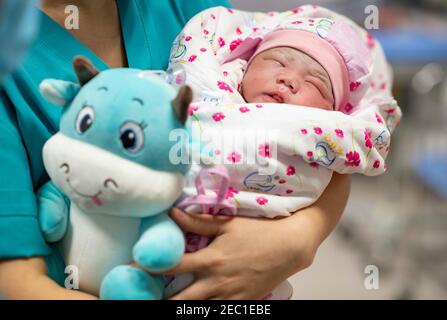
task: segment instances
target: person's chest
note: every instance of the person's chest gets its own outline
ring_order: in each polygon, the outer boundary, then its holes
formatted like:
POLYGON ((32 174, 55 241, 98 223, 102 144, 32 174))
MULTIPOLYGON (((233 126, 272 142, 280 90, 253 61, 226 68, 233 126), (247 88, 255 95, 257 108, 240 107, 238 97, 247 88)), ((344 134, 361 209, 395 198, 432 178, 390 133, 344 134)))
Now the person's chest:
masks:
POLYGON ((128 67, 128 62, 126 53, 123 41, 121 36, 116 36, 115 38, 111 38, 105 39, 100 42, 96 41, 93 39, 84 40, 83 43, 89 48, 107 65, 112 68, 124 68, 128 67))

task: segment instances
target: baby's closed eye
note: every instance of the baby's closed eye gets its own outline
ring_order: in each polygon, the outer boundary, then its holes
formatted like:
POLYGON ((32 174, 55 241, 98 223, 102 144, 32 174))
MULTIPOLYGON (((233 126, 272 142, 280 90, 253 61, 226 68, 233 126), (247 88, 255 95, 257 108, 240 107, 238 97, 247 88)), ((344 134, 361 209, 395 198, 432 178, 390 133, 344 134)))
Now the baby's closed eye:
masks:
POLYGON ((276 65, 283 67, 285 67, 285 64, 283 62, 276 58, 266 58, 268 59, 264 59, 271 62, 276 65))
POLYGON ((321 79, 313 77, 309 78, 307 80, 308 84, 309 83, 317 89, 323 97, 328 98, 330 98, 330 95, 329 90, 327 86, 321 79))

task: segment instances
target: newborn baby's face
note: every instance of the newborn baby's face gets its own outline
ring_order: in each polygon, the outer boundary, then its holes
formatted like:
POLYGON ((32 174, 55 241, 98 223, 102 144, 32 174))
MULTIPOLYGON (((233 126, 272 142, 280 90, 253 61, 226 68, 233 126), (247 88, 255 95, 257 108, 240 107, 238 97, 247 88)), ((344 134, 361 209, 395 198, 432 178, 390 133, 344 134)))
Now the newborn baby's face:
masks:
POLYGON ((331 83, 329 76, 323 67, 316 61, 307 55, 295 49, 286 47, 280 47, 267 50, 259 54, 252 60, 245 73, 242 83, 242 95, 247 102, 273 102, 307 106, 330 110, 334 110, 334 100, 331 83))

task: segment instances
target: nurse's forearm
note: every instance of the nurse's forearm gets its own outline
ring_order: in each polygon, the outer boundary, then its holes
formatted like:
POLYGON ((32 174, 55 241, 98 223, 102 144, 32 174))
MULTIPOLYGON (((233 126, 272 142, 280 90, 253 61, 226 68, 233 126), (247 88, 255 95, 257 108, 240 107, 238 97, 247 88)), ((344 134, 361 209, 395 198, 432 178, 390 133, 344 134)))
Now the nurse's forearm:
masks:
POLYGON ((309 251, 311 254, 310 260, 313 260, 313 256, 321 244, 333 230, 338 222, 344 211, 349 197, 351 179, 349 175, 342 175, 335 172, 329 184, 316 203, 306 208, 299 210, 293 215, 287 218, 292 222, 290 226, 302 232, 303 226, 307 226, 310 246, 309 251))
POLYGON ((332 178, 327 188, 313 207, 314 210, 307 213, 308 217, 313 220, 314 224, 318 229, 320 237, 320 244, 332 232, 342 215, 348 202, 350 192, 351 180, 351 176, 334 173, 332 178))
POLYGON ((7 260, 0 260, 0 292, 6 299, 31 300, 90 300, 97 299, 96 297, 76 290, 69 290, 62 288, 53 281, 47 275, 47 269, 43 258, 39 257, 34 258, 7 260))

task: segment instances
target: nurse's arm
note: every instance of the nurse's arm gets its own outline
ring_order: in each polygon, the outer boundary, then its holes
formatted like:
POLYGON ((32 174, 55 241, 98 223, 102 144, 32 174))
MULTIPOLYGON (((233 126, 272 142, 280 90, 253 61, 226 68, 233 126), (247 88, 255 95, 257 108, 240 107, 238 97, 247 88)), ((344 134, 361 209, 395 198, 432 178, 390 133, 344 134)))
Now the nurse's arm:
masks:
POLYGON ((45 261, 42 257, 34 257, 32 258, 24 259, 0 260, 0 295, 7 299, 34 300, 90 300, 97 299, 97 297, 82 292, 77 290, 69 290, 61 287, 55 282, 48 277, 45 261))

